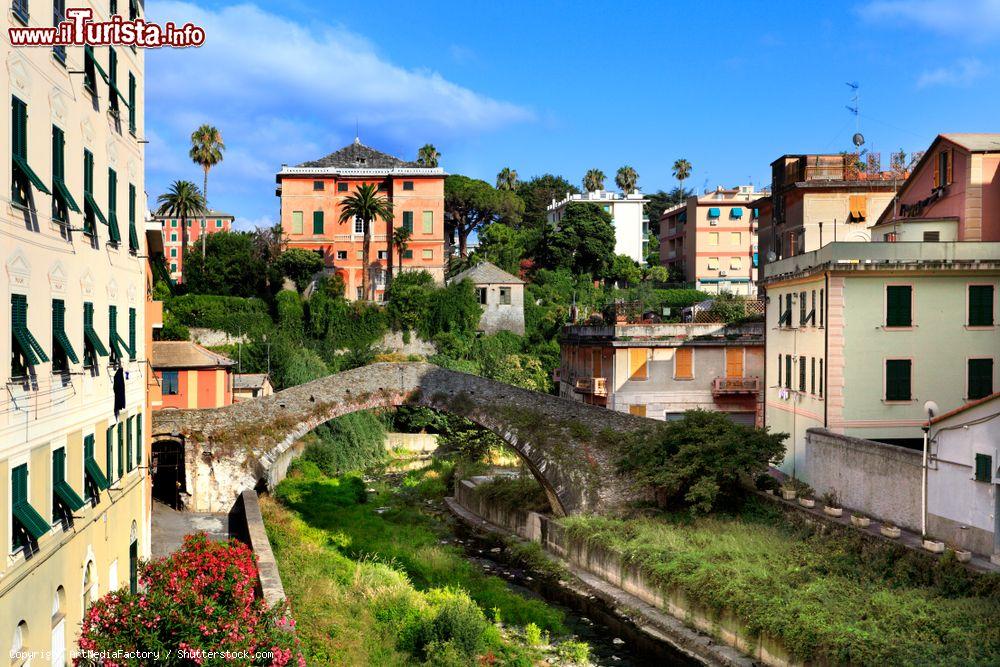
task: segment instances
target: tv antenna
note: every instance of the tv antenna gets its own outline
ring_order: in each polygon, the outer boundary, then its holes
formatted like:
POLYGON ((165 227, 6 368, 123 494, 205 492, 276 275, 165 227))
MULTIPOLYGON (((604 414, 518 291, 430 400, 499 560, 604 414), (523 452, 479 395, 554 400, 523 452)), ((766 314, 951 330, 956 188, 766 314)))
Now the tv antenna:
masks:
POLYGON ((855 146, 860 148, 866 141, 860 130, 860 85, 857 81, 844 83, 852 90, 851 104, 845 106, 855 116, 856 122, 856 131, 851 140, 855 146))

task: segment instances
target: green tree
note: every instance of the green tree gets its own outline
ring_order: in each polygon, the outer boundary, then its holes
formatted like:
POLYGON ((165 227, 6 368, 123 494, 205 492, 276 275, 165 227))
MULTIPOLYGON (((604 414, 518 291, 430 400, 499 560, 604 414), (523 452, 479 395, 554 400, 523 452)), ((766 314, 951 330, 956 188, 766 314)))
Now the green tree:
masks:
POLYGON ((547 225, 547 208, 551 203, 553 199, 559 201, 565 198, 568 194, 579 194, 580 189, 561 176, 545 174, 519 183, 516 191, 524 204, 524 211, 520 226, 534 228, 541 230, 545 229, 547 225))
POLYGON ((157 198, 159 206, 157 211, 159 215, 179 218, 181 223, 181 251, 183 256, 188 247, 187 220, 204 212, 206 207, 205 198, 193 182, 177 180, 172 183, 169 190, 157 198))
POLYGON ((587 170, 583 180, 583 187, 588 192, 593 192, 603 190, 604 187, 605 175, 601 170, 594 168, 587 170))
POLYGON ((440 154, 433 144, 427 143, 418 150, 417 161, 420 166, 431 168, 438 167, 440 154))
POLYGON ((222 161, 225 148, 220 131, 213 126, 204 123, 191 134, 191 145, 189 156, 195 164, 202 166, 204 179, 202 191, 206 204, 202 212, 200 235, 202 239, 202 256, 204 257, 206 249, 205 237, 207 233, 205 216, 207 212, 207 182, 210 169, 222 161))
POLYGON ((618 169, 615 180, 616 184, 625 195, 629 194, 636 189, 638 178, 638 174, 634 168, 626 165, 618 169))
POLYGON ((669 273, 665 266, 658 265, 651 265, 643 271, 643 280, 654 282, 663 283, 668 282, 669 277, 669 273))
POLYGON ((618 464, 620 472, 631 475, 638 484, 653 489, 663 504, 686 507, 695 513, 708 513, 723 503, 741 499, 747 493, 740 484, 743 479, 753 480, 784 456, 787 433, 775 434, 733 423, 724 413, 696 410, 687 412, 682 419, 658 424, 649 431, 624 439, 618 464))
POLYGON ((431 294, 435 289, 434 279, 427 271, 412 271, 401 274, 397 277, 386 291, 387 311, 391 325, 397 330, 408 332, 412 330, 420 330, 422 322, 427 315, 431 294))
POLYGON ((475 253, 475 259, 482 259, 491 262, 507 272, 517 275, 520 269, 520 263, 529 253, 529 248, 537 243, 535 230, 525 229, 516 229, 503 223, 492 223, 482 228, 479 233, 479 245, 475 253))
POLYGON ((452 175, 445 178, 445 210, 446 232, 449 236, 453 232, 457 232, 459 241, 459 255, 463 258, 467 258, 467 241, 470 234, 485 225, 504 218, 514 225, 523 212, 524 204, 513 192, 495 189, 484 181, 460 175, 452 175))
POLYGON ((629 255, 619 254, 613 257, 604 275, 605 279, 619 286, 638 284, 642 279, 642 271, 638 264, 629 255))
POLYGON ((498 174, 496 180, 496 188, 499 190, 513 191, 517 189, 518 183, 518 176, 517 171, 505 166, 498 174))
POLYGON ((206 254, 204 259, 199 252, 188 249, 184 255, 184 282, 192 293, 248 297, 265 295, 267 291, 266 267, 255 251, 253 235, 243 232, 221 231, 209 235, 206 244, 206 254))
MULTIPOLYGON (((385 197, 378 194, 378 190, 375 184, 366 183, 361 185, 341 203, 341 213, 339 219, 341 223, 352 222, 356 219, 361 220, 363 225, 363 253, 362 294, 365 299, 374 299, 374 290, 369 291, 370 282, 369 278, 370 270, 370 250, 373 221, 380 218, 386 221, 388 228, 392 228, 393 207, 392 202, 385 197)), ((389 251, 391 257, 391 233, 387 235, 390 246, 389 251)), ((386 282, 386 288, 389 284, 390 277, 387 273, 386 282)))
POLYGON ((298 293, 290 290, 282 290, 275 296, 275 309, 277 317, 277 324, 279 331, 287 335, 294 341, 301 341, 304 337, 305 330, 304 323, 305 316, 303 303, 298 293))
POLYGON ((324 261, 317 253, 299 248, 293 248, 284 251, 276 260, 277 268, 281 275, 293 281, 300 292, 305 289, 313 275, 323 270, 324 261))
POLYGON ((483 310, 477 299, 473 283, 467 279, 459 282, 452 282, 443 288, 433 291, 430 295, 427 317, 421 328, 422 337, 426 340, 432 340, 438 333, 449 332, 461 335, 471 335, 476 331, 483 310))
POLYGON ((659 237, 660 230, 659 225, 661 217, 664 211, 684 201, 693 194, 692 190, 676 187, 669 192, 663 190, 659 190, 654 193, 648 193, 644 195, 647 201, 644 205, 644 215, 649 219, 650 227, 650 233, 659 237))
POLYGON ((413 232, 405 227, 401 227, 394 230, 392 237, 392 244, 396 250, 398 256, 400 269, 402 269, 404 256, 409 247, 409 243, 413 232))
POLYGON ((675 161, 672 167, 672 173, 679 183, 679 188, 683 189, 683 184, 686 179, 690 177, 692 169, 691 163, 687 159, 681 158, 675 161))
POLYGON ((601 277, 614 258, 615 236, 610 214, 595 204, 586 202, 570 202, 564 209, 557 229, 549 234, 544 260, 548 269, 566 268, 577 274, 587 273, 594 277, 601 277))

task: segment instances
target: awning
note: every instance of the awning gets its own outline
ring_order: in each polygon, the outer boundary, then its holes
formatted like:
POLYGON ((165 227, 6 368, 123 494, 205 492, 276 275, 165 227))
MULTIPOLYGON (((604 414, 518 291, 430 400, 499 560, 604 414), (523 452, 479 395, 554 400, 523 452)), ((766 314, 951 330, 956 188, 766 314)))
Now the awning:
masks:
POLYGON ((90 207, 99 221, 108 226, 108 221, 98 206, 91 193, 85 192, 84 196, 86 205, 90 207))
POLYGON ((62 199, 67 209, 77 213, 81 213, 81 211, 72 195, 62 179, 57 179, 53 178, 53 183, 56 195, 62 199))
POLYGON ((38 176, 29 165, 25 158, 13 153, 13 163, 16 168, 22 172, 32 185, 45 194, 52 194, 49 190, 38 176))
POLYGON ((92 457, 87 457, 84 462, 85 471, 87 475, 100 490, 106 490, 109 486, 108 481, 97 463, 92 457))
POLYGON ((709 209, 708 215, 709 217, 713 217, 715 218, 720 217, 720 208, 714 207, 710 208, 709 209))
POLYGON ((36 540, 48 532, 50 525, 27 501, 21 501, 13 504, 12 511, 14 517, 31 536, 36 540))
POLYGON ((752 218, 754 219, 758 219, 759 217, 759 208, 753 208, 752 211, 752 218))
POLYGON ((77 511, 85 505, 85 501, 79 496, 65 480, 60 480, 54 484, 54 492, 57 497, 73 511, 77 511))
POLYGON ((859 210, 851 210, 850 215, 853 220, 860 221, 865 219, 864 211, 859 210))
POLYGON ((732 207, 730 210, 730 216, 733 218, 743 218, 743 211, 742 207, 732 207))

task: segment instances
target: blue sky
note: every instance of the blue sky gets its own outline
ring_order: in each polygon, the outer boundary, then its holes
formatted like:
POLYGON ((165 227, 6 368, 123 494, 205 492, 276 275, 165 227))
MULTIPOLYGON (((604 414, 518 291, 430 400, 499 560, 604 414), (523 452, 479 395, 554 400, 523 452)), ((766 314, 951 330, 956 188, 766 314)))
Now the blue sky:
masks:
POLYGON ((1000 0, 869 0, 858 2, 638 2, 626 4, 579 2, 449 2, 318 3, 301 0, 244 3, 148 1, 149 20, 194 21, 207 29, 206 45, 198 49, 149 51, 146 63, 147 189, 151 203, 175 178, 201 182, 201 171, 186 158, 190 132, 204 121, 220 127, 227 146, 224 162, 209 175, 210 204, 237 216, 239 229, 272 223, 278 217, 273 175, 282 166, 320 157, 353 140, 357 120, 363 143, 411 160, 423 142, 437 145, 446 171, 494 180, 497 170, 510 165, 524 178, 551 171, 578 183, 589 167, 601 168, 612 179, 617 167, 630 163, 640 174, 639 186, 646 192, 675 185, 670 169, 675 158, 685 157, 695 166, 688 185, 698 188, 743 183, 768 184, 770 162, 783 153, 847 150, 854 127, 847 81, 861 83, 861 130, 887 165, 890 150, 923 150, 938 132, 1000 131, 1000 0))

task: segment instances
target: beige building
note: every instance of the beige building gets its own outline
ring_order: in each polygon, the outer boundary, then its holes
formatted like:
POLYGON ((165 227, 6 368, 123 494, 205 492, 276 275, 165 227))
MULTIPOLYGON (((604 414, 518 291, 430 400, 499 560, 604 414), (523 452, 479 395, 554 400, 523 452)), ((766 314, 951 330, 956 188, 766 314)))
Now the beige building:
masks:
POLYGON ((945 412, 993 392, 998 385, 997 360, 1000 355, 1000 338, 997 327, 997 294, 1000 289, 1000 242, 856 243, 839 242, 767 264, 762 282, 767 292, 765 422, 772 431, 790 433, 783 471, 808 478, 803 468, 805 429, 819 427, 844 435, 908 447, 922 446, 923 403, 934 400, 945 412))
POLYGON ((483 310, 478 330, 490 334, 505 330, 520 335, 524 335, 524 282, 515 276, 504 271, 490 262, 482 262, 454 276, 449 282, 459 282, 468 278, 474 285, 478 301, 483 310))
MULTIPOLYGON (((4 45, 0 82, 7 99, 2 124, 5 156, 0 162, 4 194, 0 209, 0 314, 1 380, 5 387, 0 405, 0 532, 5 556, 0 562, 0 653, 16 664, 62 664, 69 661, 86 607, 105 592, 135 586, 138 560, 150 556, 150 520, 148 464, 147 349, 153 309, 147 305, 148 276, 144 186, 143 51, 126 48, 12 48, 6 43, 9 25, 51 25, 54 5, 31 2, 30 21, 25 1, 3 11, 0 29, 4 45)), ((109 20, 108 3, 80 2, 94 10, 95 20, 109 20)), ((140 11, 139 3, 122 3, 121 13, 140 11)))
POLYGON ((763 371, 763 328, 759 323, 734 326, 716 323, 696 324, 621 324, 573 325, 564 327, 561 339, 561 363, 559 371, 559 396, 657 420, 680 419, 685 411, 695 409, 725 412, 733 421, 751 426, 762 422, 760 395, 763 371))
POLYGON ((750 185, 726 190, 720 187, 701 196, 692 196, 685 202, 663 212, 660 219, 660 259, 664 266, 682 271, 687 282, 694 283, 696 289, 711 293, 727 292, 744 295, 756 295, 758 255, 757 240, 758 210, 752 203, 762 195, 750 185))
POLYGON ((876 161, 864 166, 858 165, 856 156, 839 154, 800 154, 783 156, 772 162, 771 192, 751 205, 759 210, 759 258, 762 266, 771 260, 772 254, 775 260, 812 251, 832 242, 872 241, 871 229, 902 184, 905 174, 882 171, 876 161))
POLYGON ((274 393, 273 388, 268 375, 264 373, 253 374, 247 373, 238 373, 234 375, 233 384, 233 403, 269 396, 274 393))

